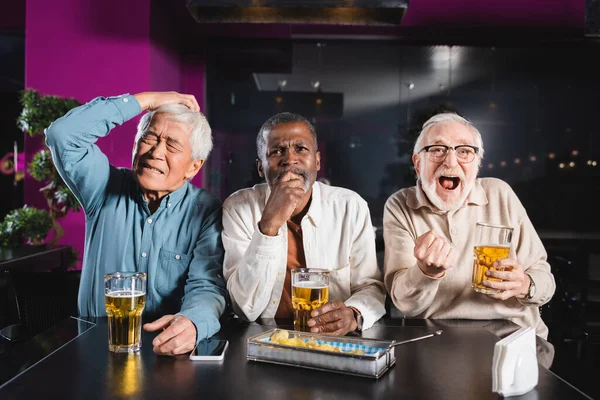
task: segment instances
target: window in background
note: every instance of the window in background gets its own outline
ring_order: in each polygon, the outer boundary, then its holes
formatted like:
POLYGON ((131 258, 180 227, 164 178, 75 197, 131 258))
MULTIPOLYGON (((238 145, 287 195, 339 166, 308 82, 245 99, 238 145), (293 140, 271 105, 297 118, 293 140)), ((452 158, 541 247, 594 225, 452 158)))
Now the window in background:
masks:
POLYGON ((415 183, 411 160, 412 148, 421 124, 436 110, 454 110, 473 122, 482 132, 486 153, 479 176, 497 177, 508 182, 518 194, 536 227, 542 230, 598 231, 599 218, 593 210, 600 191, 600 136, 595 116, 600 102, 600 50, 596 44, 509 48, 446 46, 410 46, 388 41, 253 41, 211 48, 208 69, 208 103, 216 147, 209 160, 208 189, 223 199, 236 190, 258 183, 256 168, 255 137, 262 123, 270 116, 281 111, 297 112, 311 119, 316 127, 323 164, 320 176, 329 179, 333 185, 351 188, 368 201, 375 226, 380 225, 385 201, 394 192, 415 183), (236 63, 231 63, 231 54, 237 54, 236 63))

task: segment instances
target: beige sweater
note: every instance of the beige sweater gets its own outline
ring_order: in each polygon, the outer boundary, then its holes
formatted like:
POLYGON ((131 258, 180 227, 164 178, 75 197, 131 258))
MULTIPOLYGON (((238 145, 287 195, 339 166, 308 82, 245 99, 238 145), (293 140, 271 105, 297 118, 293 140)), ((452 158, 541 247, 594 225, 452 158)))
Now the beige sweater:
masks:
POLYGON ((384 281, 394 303, 407 317, 441 319, 508 319, 521 326, 535 328, 537 335, 546 338, 549 330, 541 319, 538 307, 548 302, 552 297, 555 290, 555 282, 546 259, 547 254, 522 204, 508 184, 496 178, 479 178, 476 182, 468 198, 466 205, 457 210, 446 213, 439 212, 429 201, 419 185, 398 191, 387 200, 384 212, 384 238, 385 242, 384 281), (476 292, 471 288, 474 236, 476 222, 506 225, 514 228, 512 247, 509 257, 517 259, 524 267, 536 285, 536 292, 531 300, 511 298, 505 301, 495 300, 476 292), (441 278, 432 278, 421 272, 413 255, 416 238, 431 229, 447 238, 455 247, 458 253, 456 264, 441 278))

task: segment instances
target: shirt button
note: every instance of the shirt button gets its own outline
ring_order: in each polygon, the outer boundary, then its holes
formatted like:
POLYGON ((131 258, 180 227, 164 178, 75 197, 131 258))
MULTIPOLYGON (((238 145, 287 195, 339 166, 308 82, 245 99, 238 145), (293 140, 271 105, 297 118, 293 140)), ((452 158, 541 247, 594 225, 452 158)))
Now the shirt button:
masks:
POLYGON ((452 228, 450 232, 451 232, 452 235, 456 235, 457 234, 457 230, 456 228, 452 228))
POLYGON ((179 255, 175 255, 175 259, 178 260, 180 260, 181 256, 179 255))
POLYGON ((151 218, 150 218, 146 221, 150 224, 153 222, 151 218))
POLYGON ((126 96, 124 99, 123 97, 123 102, 126 103, 128 103, 129 100, 126 96))
POLYGON ((147 255, 147 253, 146 252, 142 252, 141 256, 145 258, 147 255))
POLYGON ((272 304, 276 304, 276 301, 272 301, 272 304))
POLYGON ((282 273, 280 272, 279 271, 277 275, 280 277, 282 276, 282 273))
POLYGON ((168 202, 167 207, 170 207, 171 205, 171 203, 169 203, 168 202))

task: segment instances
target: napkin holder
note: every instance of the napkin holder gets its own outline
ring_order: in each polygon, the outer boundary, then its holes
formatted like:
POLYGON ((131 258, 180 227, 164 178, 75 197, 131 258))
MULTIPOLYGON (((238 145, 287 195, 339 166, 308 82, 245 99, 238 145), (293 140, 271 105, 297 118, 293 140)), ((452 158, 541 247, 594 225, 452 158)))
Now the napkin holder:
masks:
POLYGON ((534 389, 538 383, 539 375, 536 348, 536 337, 534 328, 522 328, 495 344, 493 363, 492 369, 493 385, 492 390, 497 393, 505 397, 522 395, 534 389))

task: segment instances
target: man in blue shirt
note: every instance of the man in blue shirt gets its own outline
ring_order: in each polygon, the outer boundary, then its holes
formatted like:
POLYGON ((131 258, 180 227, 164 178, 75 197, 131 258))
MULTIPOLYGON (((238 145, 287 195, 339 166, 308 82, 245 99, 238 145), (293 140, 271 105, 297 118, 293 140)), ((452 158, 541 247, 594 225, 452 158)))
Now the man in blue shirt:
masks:
POLYGON ((199 340, 211 336, 220 329, 219 318, 226 306, 226 291, 222 274, 223 249, 221 241, 221 207, 219 201, 202 189, 195 187, 188 182, 198 173, 212 148, 211 130, 194 97, 173 92, 147 93, 106 98, 100 97, 70 111, 46 129, 46 140, 58 172, 83 206, 86 217, 86 238, 78 305, 80 316, 105 316, 104 289, 104 274, 116 271, 128 272, 137 271, 148 273, 145 317, 161 317, 143 327, 149 331, 163 330, 152 342, 156 354, 173 355, 189 352, 199 340), (140 120, 134 144, 132 170, 109 165, 108 159, 95 144, 98 139, 108 135, 111 130, 144 111, 149 110, 140 120))

